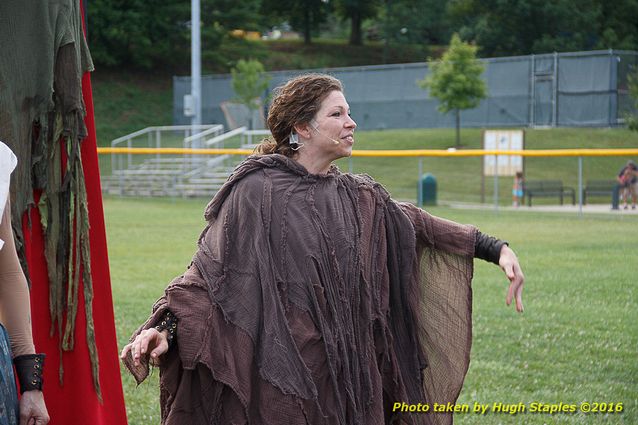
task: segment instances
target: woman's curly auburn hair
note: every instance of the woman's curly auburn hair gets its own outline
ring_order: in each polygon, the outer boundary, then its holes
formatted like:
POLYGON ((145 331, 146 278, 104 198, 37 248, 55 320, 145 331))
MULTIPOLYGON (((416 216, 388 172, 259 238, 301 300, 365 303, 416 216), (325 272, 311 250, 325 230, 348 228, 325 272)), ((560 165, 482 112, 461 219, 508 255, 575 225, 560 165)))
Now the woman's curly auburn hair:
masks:
POLYGON ((290 145, 288 139, 295 125, 309 123, 314 117, 320 108, 322 101, 333 91, 343 91, 343 86, 339 80, 329 75, 313 73, 301 75, 290 80, 283 85, 275 89, 275 94, 268 113, 267 123, 272 135, 261 142, 255 149, 255 154, 269 154, 276 153, 291 157, 295 154, 290 145))

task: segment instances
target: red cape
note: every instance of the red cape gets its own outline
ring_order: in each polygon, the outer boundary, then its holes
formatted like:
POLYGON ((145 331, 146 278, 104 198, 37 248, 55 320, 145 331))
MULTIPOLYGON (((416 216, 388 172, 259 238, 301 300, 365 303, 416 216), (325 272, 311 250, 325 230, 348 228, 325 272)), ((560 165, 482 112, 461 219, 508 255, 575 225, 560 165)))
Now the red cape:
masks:
MULTIPOLYGON (((44 373, 44 396, 51 419, 50 425, 69 425, 92 424, 118 425, 127 423, 120 372, 109 271, 109 267, 97 151, 92 94, 90 77, 87 72, 83 78, 83 95, 87 113, 85 120, 89 136, 82 142, 82 156, 89 212, 91 265, 94 291, 93 312, 97 348, 99 356, 99 372, 103 403, 99 402, 93 383, 91 368, 86 337, 86 320, 82 285, 79 290, 79 301, 75 335, 75 347, 73 351, 63 353, 64 383, 60 384, 58 374, 60 358, 60 335, 49 336, 51 321, 49 313, 49 286, 40 218, 37 208, 30 208, 31 229, 29 228, 26 213, 23 219, 26 252, 32 285, 31 292, 31 303, 34 341, 37 352, 46 352, 46 365, 44 373)), ((36 202, 41 194, 35 193, 36 202)))

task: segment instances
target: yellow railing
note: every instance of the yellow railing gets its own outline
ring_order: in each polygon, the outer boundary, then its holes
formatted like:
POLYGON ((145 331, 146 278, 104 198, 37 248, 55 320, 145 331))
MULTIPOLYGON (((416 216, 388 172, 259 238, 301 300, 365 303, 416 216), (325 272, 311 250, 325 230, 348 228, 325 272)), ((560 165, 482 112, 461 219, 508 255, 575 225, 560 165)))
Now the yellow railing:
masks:
MULTIPOLYGON (((419 150, 353 150, 352 157, 466 157, 496 155, 535 157, 564 157, 568 156, 575 157, 616 156, 638 156, 638 147, 628 149, 570 149, 510 151, 470 149, 466 150, 456 150, 452 149, 442 150, 423 149, 419 150)), ((173 148, 121 148, 99 147, 97 150, 98 154, 166 154, 177 155, 181 154, 194 155, 220 155, 224 154, 237 155, 249 155, 253 153, 253 149, 195 149, 173 148)))

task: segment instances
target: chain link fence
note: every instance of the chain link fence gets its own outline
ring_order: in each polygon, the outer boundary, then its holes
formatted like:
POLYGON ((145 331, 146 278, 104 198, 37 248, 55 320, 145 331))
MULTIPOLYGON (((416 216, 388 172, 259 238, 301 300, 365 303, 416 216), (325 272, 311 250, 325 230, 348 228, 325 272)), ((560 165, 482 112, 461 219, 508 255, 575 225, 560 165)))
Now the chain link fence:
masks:
MULTIPOLYGON (((630 51, 607 50, 584 52, 547 54, 487 59, 480 59, 485 65, 484 78, 488 87, 488 96, 477 108, 461 112, 461 125, 465 127, 505 127, 614 126, 622 124, 624 115, 633 109, 628 93, 627 74, 638 65, 638 52, 630 51)), ((369 130, 396 128, 437 128, 454 126, 453 114, 445 115, 437 111, 438 101, 416 85, 416 81, 424 78, 429 71, 426 63, 405 64, 272 72, 269 89, 263 94, 265 100, 273 89, 295 75, 313 71, 330 73, 342 81, 353 116, 360 129, 369 130)), ((220 104, 234 98, 230 74, 202 76, 202 116, 205 123, 224 123, 229 127, 220 104)), ((190 93, 190 77, 174 76, 173 81, 173 124, 189 124, 191 119, 183 115, 183 95, 190 93)))

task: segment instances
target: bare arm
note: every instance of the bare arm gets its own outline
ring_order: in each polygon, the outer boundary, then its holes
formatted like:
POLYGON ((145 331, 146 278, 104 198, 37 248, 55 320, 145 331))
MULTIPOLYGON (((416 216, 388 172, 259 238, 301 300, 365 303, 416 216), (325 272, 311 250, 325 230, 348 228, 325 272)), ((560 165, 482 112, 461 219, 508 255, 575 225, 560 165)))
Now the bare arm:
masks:
MULTIPOLYGON (((3 247, 0 251, 0 321, 6 328, 10 336, 12 353, 14 357, 29 354, 36 354, 32 336, 31 327, 29 292, 25 276, 20 266, 15 248, 11 225, 10 205, 8 200, 0 224, 0 238, 5 242, 3 247)), ((34 424, 43 425, 49 423, 49 417, 41 390, 30 390, 23 393, 20 399, 20 425, 34 424)))
POLYGON ((11 226, 10 205, 8 201, 0 225, 0 237, 5 243, 0 252, 0 320, 6 328, 11 338, 11 347, 13 356, 35 353, 31 330, 31 323, 29 293, 26 279, 20 265, 14 245, 14 241, 11 226))

